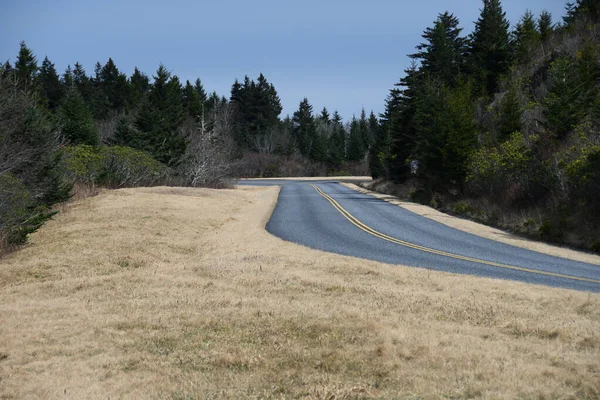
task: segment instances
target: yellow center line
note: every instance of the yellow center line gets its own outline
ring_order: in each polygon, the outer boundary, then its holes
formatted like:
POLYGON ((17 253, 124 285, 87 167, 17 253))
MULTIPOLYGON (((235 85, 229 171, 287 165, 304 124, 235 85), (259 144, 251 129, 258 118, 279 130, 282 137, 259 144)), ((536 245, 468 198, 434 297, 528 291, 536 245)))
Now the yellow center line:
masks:
POLYGON ((360 229, 374 236, 387 241, 407 247, 438 255, 471 262, 502 268, 543 275, 574 280, 600 284, 600 280, 573 276, 510 265, 464 256, 434 249, 422 246, 395 238, 379 232, 368 226, 360 221, 346 210, 335 200, 320 189, 320 188, 313 184, 313 188, 323 197, 329 201, 335 209, 339 212, 354 225, 360 229))

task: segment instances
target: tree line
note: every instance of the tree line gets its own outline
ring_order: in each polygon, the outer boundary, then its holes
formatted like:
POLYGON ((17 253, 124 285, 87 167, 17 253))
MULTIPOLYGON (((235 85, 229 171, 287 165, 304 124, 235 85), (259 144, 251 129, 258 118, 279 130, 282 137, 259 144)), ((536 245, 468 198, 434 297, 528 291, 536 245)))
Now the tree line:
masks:
POLYGON ((560 23, 555 23, 550 13, 543 11, 537 16, 528 10, 512 29, 499 0, 483 0, 480 15, 472 32, 465 36, 457 16, 445 11, 422 33, 423 42, 416 46, 416 52, 407 56, 413 61, 398 83, 390 90, 380 122, 381 127, 370 150, 369 163, 372 176, 400 182, 417 181, 419 187, 417 196, 426 202, 453 201, 462 198, 478 198, 514 210, 538 207, 544 216, 539 225, 540 234, 551 240, 561 240, 566 230, 579 229, 585 243, 600 248, 598 210, 600 195, 600 40, 599 29, 600 3, 594 0, 580 0, 566 5, 566 15, 560 23), (585 213, 592 214, 593 218, 581 217, 585 213))
POLYGON ((183 82, 164 65, 160 65, 151 77, 137 68, 129 75, 119 69, 111 57, 105 64, 97 63, 90 75, 78 61, 60 74, 47 56, 39 63, 33 51, 22 41, 15 62, 8 60, 0 65, 0 207, 0 243, 20 243, 54 213, 51 206, 69 198, 80 185, 114 187, 166 184, 221 187, 226 179, 237 176, 314 175, 340 172, 348 165, 366 172, 366 156, 378 127, 377 117, 364 111, 345 124, 337 111, 331 115, 325 107, 318 115, 306 98, 292 115, 281 119, 282 105, 274 85, 261 73, 256 79, 235 80, 228 97, 206 92, 200 79, 183 82))

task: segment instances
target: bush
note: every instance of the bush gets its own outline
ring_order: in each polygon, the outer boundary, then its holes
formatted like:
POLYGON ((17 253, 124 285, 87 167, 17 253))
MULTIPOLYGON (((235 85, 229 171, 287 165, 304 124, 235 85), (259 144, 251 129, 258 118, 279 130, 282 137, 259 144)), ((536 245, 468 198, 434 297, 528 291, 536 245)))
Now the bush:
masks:
POLYGON ((86 145, 65 147, 62 151, 64 161, 68 176, 73 183, 81 183, 104 186, 113 188, 124 187, 149 186, 168 183, 170 176, 170 169, 156 160, 147 152, 127 147, 118 146, 98 148, 86 145))
POLYGON ((580 157, 568 164, 566 168, 569 185, 572 196, 585 201, 588 206, 595 207, 600 206, 600 146, 591 146, 582 150, 580 157))
MULTIPOLYGON (((540 161, 532 151, 521 133, 515 131, 508 140, 497 147, 480 149, 472 156, 466 181, 468 191, 475 196, 489 197, 505 205, 517 205, 531 202, 541 198, 543 194, 554 186, 554 176, 549 165, 540 161)), ((534 142, 538 139, 534 136, 529 139, 534 142)))

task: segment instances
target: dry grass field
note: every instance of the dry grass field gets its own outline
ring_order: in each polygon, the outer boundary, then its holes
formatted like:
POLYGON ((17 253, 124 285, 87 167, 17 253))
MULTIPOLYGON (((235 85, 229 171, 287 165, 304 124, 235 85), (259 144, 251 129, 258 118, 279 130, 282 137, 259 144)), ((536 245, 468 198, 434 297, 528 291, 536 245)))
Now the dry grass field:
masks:
POLYGON ((277 187, 224 190, 158 188, 105 191, 94 197, 76 201, 33 236, 29 246, 0 260, 0 399, 175 399, 258 398, 361 399, 373 398, 440 399, 482 398, 497 399, 600 399, 600 295, 388 265, 329 254, 286 243, 268 234, 263 228, 276 201, 277 187))

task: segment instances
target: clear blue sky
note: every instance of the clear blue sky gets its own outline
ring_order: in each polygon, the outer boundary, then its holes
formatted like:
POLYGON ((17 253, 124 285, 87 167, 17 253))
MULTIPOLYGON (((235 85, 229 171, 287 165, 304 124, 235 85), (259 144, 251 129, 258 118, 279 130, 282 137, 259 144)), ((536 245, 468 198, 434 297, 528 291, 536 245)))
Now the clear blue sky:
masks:
MULTIPOLYGON (((236 77, 241 80, 246 74, 255 79, 261 71, 276 86, 284 107, 283 115, 292 114, 303 97, 307 97, 317 112, 325 105, 332 111, 337 109, 346 120, 363 108, 381 113, 389 89, 401 76, 409 61, 407 56, 421 40, 421 32, 436 19, 437 14, 447 10, 458 16, 466 33, 471 31, 482 4, 480 0, 370 0, 309 0, 289 2, 284 0, 168 0, 7 0, 0 15, 0 62, 9 59, 14 62, 20 41, 24 39, 40 61, 47 55, 61 73, 69 65, 79 61, 90 75, 97 60, 104 64, 111 56, 119 69, 130 75, 136 65, 151 76, 161 62, 184 81, 199 77, 207 89, 228 97, 231 85, 236 77)), ((503 6, 513 25, 528 8, 536 14, 545 9, 551 12, 555 21, 560 21, 567 0, 503 0, 503 6)))

